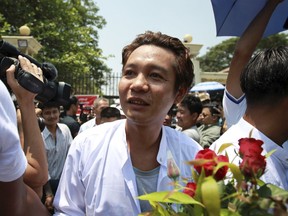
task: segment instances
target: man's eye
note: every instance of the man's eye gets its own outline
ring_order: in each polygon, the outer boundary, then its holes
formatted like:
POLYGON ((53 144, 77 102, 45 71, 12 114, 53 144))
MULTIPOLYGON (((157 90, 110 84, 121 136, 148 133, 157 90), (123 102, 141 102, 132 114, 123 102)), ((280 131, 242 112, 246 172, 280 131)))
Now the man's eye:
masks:
POLYGON ((123 76, 131 76, 135 74, 135 72, 131 70, 128 70, 123 72, 123 76))
POLYGON ((160 79, 164 79, 162 76, 156 73, 152 73, 151 72, 150 77, 160 79))

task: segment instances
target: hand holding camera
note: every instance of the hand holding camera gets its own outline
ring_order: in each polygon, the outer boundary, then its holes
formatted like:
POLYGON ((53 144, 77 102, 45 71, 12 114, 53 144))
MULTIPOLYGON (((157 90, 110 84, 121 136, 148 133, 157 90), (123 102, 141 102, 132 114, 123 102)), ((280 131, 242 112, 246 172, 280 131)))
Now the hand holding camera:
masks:
POLYGON ((7 78, 7 82, 16 96, 18 100, 22 101, 20 100, 23 98, 30 98, 32 97, 34 99, 38 92, 34 92, 27 89, 22 86, 21 83, 23 81, 23 77, 28 77, 29 75, 31 81, 33 82, 42 83, 43 86, 43 79, 42 70, 34 64, 32 63, 26 58, 19 55, 18 60, 16 64, 13 64, 7 69, 6 74, 7 78), (22 71, 15 76, 16 71, 19 70, 19 66, 20 66, 22 71), (24 75, 20 75, 19 77, 19 74, 26 74, 24 75))
POLYGON ((9 68, 8 72, 14 73, 14 80, 11 76, 9 82, 15 83, 16 82, 25 89, 37 95, 36 95, 35 99, 43 103, 50 101, 56 102, 60 105, 68 104, 71 90, 71 86, 64 82, 59 82, 55 81, 58 75, 58 71, 54 65, 48 62, 40 63, 30 56, 22 53, 15 47, 5 41, 0 40, 0 78, 4 83, 9 91, 10 89, 7 84, 8 80, 7 81, 6 70, 9 68))

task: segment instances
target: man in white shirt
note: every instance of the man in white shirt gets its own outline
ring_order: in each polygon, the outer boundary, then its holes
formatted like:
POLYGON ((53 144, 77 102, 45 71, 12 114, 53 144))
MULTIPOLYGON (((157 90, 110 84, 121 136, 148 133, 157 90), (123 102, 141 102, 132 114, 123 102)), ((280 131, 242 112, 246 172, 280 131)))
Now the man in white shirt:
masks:
POLYGON ((240 84, 240 77, 241 73, 251 57, 257 45, 261 39, 264 32, 271 16, 274 10, 283 0, 269 0, 266 6, 262 12, 257 15, 247 28, 243 34, 239 39, 236 45, 233 57, 230 65, 229 72, 227 77, 226 86, 223 98, 223 109, 226 122, 228 128, 237 123, 244 114, 247 106, 246 101, 245 95, 242 90, 240 84))
MULTIPOLYGON (((223 143, 233 143, 233 146, 226 149, 228 153, 230 160, 234 160, 237 165, 240 160, 235 154, 234 149, 239 150, 238 139, 248 137, 251 130, 252 132, 252 138, 264 140, 263 149, 263 154, 275 149, 277 150, 267 160, 267 170, 262 177, 265 182, 274 184, 287 190, 288 188, 288 169, 287 158, 288 152, 283 145, 288 138, 288 71, 288 49, 284 47, 279 47, 266 50, 255 55, 249 62, 246 67, 242 66, 243 70, 240 79, 241 90, 245 95, 247 106, 244 116, 233 126, 224 133, 210 148, 217 151, 223 143)), ((265 27, 263 24, 267 23, 271 14, 281 0, 269 0, 266 5, 253 21, 240 40, 244 50, 250 46, 244 46, 243 41, 250 41, 245 37, 252 32, 251 26, 256 25, 264 31, 265 27)), ((238 54, 238 58, 241 53, 239 50, 235 52, 235 59, 234 57, 231 64, 235 70, 235 65, 240 64, 235 62, 238 54)), ((241 92, 237 92, 237 88, 233 89, 232 86, 227 86, 227 90, 231 89, 234 96, 241 96, 241 92)), ((229 78, 236 78, 234 75, 229 78)))
POLYGON ((98 98, 94 100, 93 106, 93 110, 95 117, 86 122, 81 125, 78 133, 80 133, 89 128, 91 128, 97 125, 101 124, 101 112, 104 108, 109 107, 109 100, 105 98, 101 97, 98 97, 98 98))
POLYGON ((182 133, 169 127, 163 126, 164 119, 170 108, 181 101, 192 84, 194 75, 192 63, 187 49, 180 40, 160 33, 148 32, 140 35, 129 45, 122 50, 122 75, 119 85, 119 93, 121 105, 127 119, 114 121, 97 126, 97 130, 88 129, 77 136, 72 143, 69 151, 54 202, 56 212, 55 215, 107 215, 111 216, 126 215, 137 215, 152 209, 147 202, 138 200, 137 196, 155 191, 169 190, 174 187, 170 184, 173 180, 169 178, 167 172, 168 157, 173 157, 180 171, 180 175, 184 177, 191 177, 191 167, 184 162, 194 159, 197 152, 202 149, 200 145, 182 133))

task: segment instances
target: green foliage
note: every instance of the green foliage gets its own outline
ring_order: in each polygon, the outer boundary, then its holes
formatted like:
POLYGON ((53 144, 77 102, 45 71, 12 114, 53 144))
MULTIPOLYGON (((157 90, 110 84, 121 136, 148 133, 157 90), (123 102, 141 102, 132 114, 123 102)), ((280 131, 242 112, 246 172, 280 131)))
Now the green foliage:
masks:
POLYGON ((27 0, 20 0, 16 2, 9 0, 1 0, 0 15, 1 35, 19 35, 18 31, 19 27, 25 24, 30 27, 31 33, 43 46, 35 58, 40 62, 50 62, 54 64, 58 70, 58 80, 67 82, 71 84, 75 94, 87 93, 100 93, 101 85, 105 84, 105 73, 110 73, 111 71, 104 62, 107 57, 102 56, 102 51, 98 46, 98 34, 97 30, 101 29, 105 26, 106 22, 104 18, 97 15, 99 9, 95 4, 93 0, 37 0, 33 1, 27 0), (83 83, 83 80, 88 78, 89 83, 83 83), (92 83, 93 87, 86 88, 92 83), (86 89, 84 93, 82 88, 86 89))
MULTIPOLYGON (((223 41, 219 44, 208 49, 207 53, 201 57, 197 58, 199 60, 201 69, 205 72, 217 72, 229 67, 231 60, 233 56, 235 45, 238 39, 238 38, 234 37, 223 41)), ((280 33, 278 34, 272 35, 268 37, 261 40, 258 45, 255 51, 256 52, 265 49, 277 46, 287 46, 288 44, 288 35, 284 33, 280 33)))

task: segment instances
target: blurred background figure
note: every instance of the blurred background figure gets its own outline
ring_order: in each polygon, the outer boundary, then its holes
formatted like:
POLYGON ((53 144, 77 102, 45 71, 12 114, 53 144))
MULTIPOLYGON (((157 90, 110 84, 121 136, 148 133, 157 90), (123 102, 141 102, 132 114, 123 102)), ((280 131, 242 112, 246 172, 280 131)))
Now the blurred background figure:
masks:
POLYGON ((60 123, 63 123, 67 125, 70 130, 71 134, 73 138, 77 135, 80 128, 80 123, 78 122, 76 114, 77 114, 79 103, 78 98, 75 96, 70 96, 69 101, 69 103, 65 106, 63 106, 65 112, 61 113, 60 123))
POLYGON ((121 119, 125 119, 126 117, 121 106, 120 101, 119 99, 116 99, 114 103, 115 104, 113 104, 109 107, 114 107, 118 109, 120 111, 121 119))
POLYGON ((204 148, 208 148, 214 141, 220 137, 221 133, 220 119, 222 115, 222 111, 220 106, 216 103, 211 103, 210 103, 203 105, 203 108, 199 118, 201 124, 202 125, 198 127, 198 129, 200 133, 200 145, 204 148))
POLYGON ((100 114, 101 120, 101 124, 103 123, 115 121, 121 119, 121 115, 120 110, 115 107, 107 107, 103 109, 100 114))
POLYGON ((173 105, 170 109, 166 115, 164 120, 163 125, 168 126, 175 129, 176 127, 176 118, 175 120, 177 109, 177 107, 174 103, 173 105))
POLYGON ((101 122, 101 118, 100 114, 101 112, 104 108, 109 107, 109 100, 107 98, 99 97, 94 101, 93 106, 94 118, 88 121, 81 125, 78 133, 80 133, 89 128, 91 128, 95 126, 100 124, 101 122))
POLYGON ((196 125, 197 121, 198 118, 202 111, 202 104, 199 97, 197 97, 191 94, 189 94, 178 104, 177 115, 177 125, 181 128, 180 131, 181 131, 188 136, 194 140, 199 143, 200 141, 200 134, 196 125))
POLYGON ((207 92, 200 92, 195 95, 195 96, 199 97, 200 101, 201 101, 202 105, 204 105, 211 102, 211 98, 209 93, 207 92))

